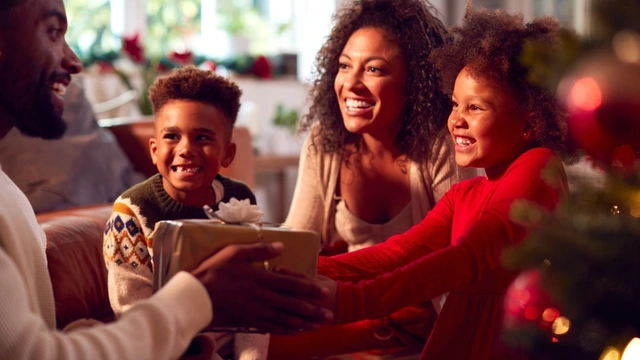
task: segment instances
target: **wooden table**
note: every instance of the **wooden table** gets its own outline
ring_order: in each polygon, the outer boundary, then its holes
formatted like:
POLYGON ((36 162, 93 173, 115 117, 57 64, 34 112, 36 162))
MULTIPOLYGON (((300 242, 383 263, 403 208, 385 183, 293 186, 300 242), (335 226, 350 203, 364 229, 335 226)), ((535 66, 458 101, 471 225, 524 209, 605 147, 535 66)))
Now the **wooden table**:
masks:
POLYGON ((279 192, 278 221, 284 221, 288 211, 288 205, 286 194, 287 187, 286 180, 286 169, 298 167, 299 163, 299 155, 259 155, 254 158, 254 167, 256 175, 263 174, 275 174, 277 178, 279 192))

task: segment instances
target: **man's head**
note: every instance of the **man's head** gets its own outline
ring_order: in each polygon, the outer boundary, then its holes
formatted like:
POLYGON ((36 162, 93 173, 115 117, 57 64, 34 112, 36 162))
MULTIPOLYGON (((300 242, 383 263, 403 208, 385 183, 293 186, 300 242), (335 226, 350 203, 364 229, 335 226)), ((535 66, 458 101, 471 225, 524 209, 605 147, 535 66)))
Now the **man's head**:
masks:
POLYGON ((214 199, 211 186, 221 167, 226 167, 230 165, 235 155, 236 145, 230 141, 233 125, 237 117, 241 92, 236 85, 212 72, 201 70, 191 66, 175 70, 169 75, 158 79, 149 90, 151 100, 156 113, 154 138, 150 139, 150 151, 153 161, 163 178, 163 188, 175 201, 194 206, 212 205, 214 199))
POLYGON ((49 139, 61 138, 67 126, 61 117, 64 104, 62 97, 70 80, 70 75, 80 72, 82 68, 80 61, 70 48, 64 38, 67 28, 66 14, 62 0, 11 0, 0 2, 0 139, 15 125, 25 135, 49 139))

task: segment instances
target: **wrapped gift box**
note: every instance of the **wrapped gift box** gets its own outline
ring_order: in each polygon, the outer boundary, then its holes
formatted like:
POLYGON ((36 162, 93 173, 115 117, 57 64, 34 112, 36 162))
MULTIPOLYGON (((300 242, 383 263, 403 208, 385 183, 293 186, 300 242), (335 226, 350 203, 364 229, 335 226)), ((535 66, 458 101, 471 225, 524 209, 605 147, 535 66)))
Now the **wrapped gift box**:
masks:
MULTIPOLYGON (((269 260, 269 267, 280 267, 306 274, 312 276, 316 275, 320 241, 318 233, 311 231, 293 230, 284 228, 253 224, 241 225, 222 224, 213 220, 184 220, 180 221, 161 221, 156 224, 153 239, 154 280, 153 284, 154 291, 164 285, 173 275, 182 270, 192 271, 203 261, 228 244, 247 244, 259 242, 283 242, 285 251, 279 256, 269 260)), ((263 262, 258 262, 255 266, 264 267, 263 262)))

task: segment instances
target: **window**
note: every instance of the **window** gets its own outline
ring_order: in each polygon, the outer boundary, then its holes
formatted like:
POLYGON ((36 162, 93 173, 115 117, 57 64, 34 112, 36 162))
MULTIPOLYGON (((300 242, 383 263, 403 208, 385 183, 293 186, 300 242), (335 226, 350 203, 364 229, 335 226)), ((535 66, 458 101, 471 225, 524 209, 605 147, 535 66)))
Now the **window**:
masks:
MULTIPOLYGON (((558 18, 562 26, 576 29, 579 33, 586 33, 588 29, 588 25, 586 20, 588 16, 589 0, 474 0, 473 4, 475 8, 481 8, 494 9, 503 8, 511 12, 523 12, 526 21, 535 17, 546 16, 554 16, 558 18)), ((457 14, 461 17, 464 11, 464 2, 459 2, 455 4, 458 8, 457 14)))
POLYGON ((534 1, 533 4, 532 14, 534 17, 543 16, 554 16, 558 18, 562 26, 574 28, 579 31, 585 31, 584 24, 584 19, 586 14, 584 9, 585 3, 584 1, 569 0, 544 0, 542 1, 534 1))
POLYGON ((114 41, 111 25, 111 9, 109 0, 74 0, 65 2, 66 10, 69 22, 72 25, 68 28, 66 37, 70 45, 81 57, 85 58, 89 57, 92 52, 101 52, 105 53, 120 48, 120 43, 114 41))
POLYGON ((81 57, 90 56, 91 52, 103 54, 120 49, 120 37, 140 34, 146 53, 157 56, 173 51, 181 52, 188 50, 201 54, 219 58, 241 55, 245 53, 267 55, 297 52, 293 21, 296 2, 300 5, 300 0, 99 0, 66 0, 65 4, 71 25, 66 39, 81 57), (241 47, 236 43, 244 41, 241 47))
POLYGON ((144 38, 144 49, 150 54, 158 56, 173 51, 183 52, 189 50, 194 50, 194 40, 198 37, 201 32, 201 7, 200 0, 174 0, 170 1, 162 0, 146 0, 145 6, 146 12, 146 35, 144 38))

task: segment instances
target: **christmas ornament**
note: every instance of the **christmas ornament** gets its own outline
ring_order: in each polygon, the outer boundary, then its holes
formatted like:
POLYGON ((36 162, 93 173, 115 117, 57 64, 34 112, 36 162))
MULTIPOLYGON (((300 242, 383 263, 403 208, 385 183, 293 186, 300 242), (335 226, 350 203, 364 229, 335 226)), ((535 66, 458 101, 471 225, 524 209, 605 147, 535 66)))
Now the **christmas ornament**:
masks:
POLYGON ((210 60, 206 60, 198 67, 205 70, 214 71, 218 70, 217 69, 217 65, 214 61, 210 60))
POLYGON ((272 78, 272 66, 270 62, 266 57, 262 56, 258 56, 255 60, 253 64, 250 69, 251 73, 261 78, 272 78))
POLYGON ((588 56, 578 64, 573 72, 560 83, 558 91, 560 97, 566 104, 569 115, 569 131, 576 143, 592 157, 602 162, 605 168, 627 175, 632 169, 640 151, 640 79, 640 64, 623 61, 613 53, 606 51, 599 51, 588 56))
POLYGON ((122 50, 133 62, 138 63, 144 63, 145 61, 144 55, 144 51, 140 42, 140 37, 138 33, 131 36, 127 36, 123 37, 122 42, 122 50))
MULTIPOLYGON (((557 307, 552 302, 544 289, 540 286, 538 270, 530 270, 520 274, 507 289, 504 302, 504 327, 510 329, 520 327, 524 327, 540 329, 552 333, 552 328, 556 327, 564 329, 570 327, 566 322, 558 323, 555 321, 561 318, 561 314, 557 307)), ((567 331, 560 331, 563 335, 567 331)))
POLYGON ((172 61, 178 63, 176 64, 185 65, 190 64, 193 62, 194 56, 193 52, 189 51, 181 52, 173 51, 169 53, 168 58, 172 61))

